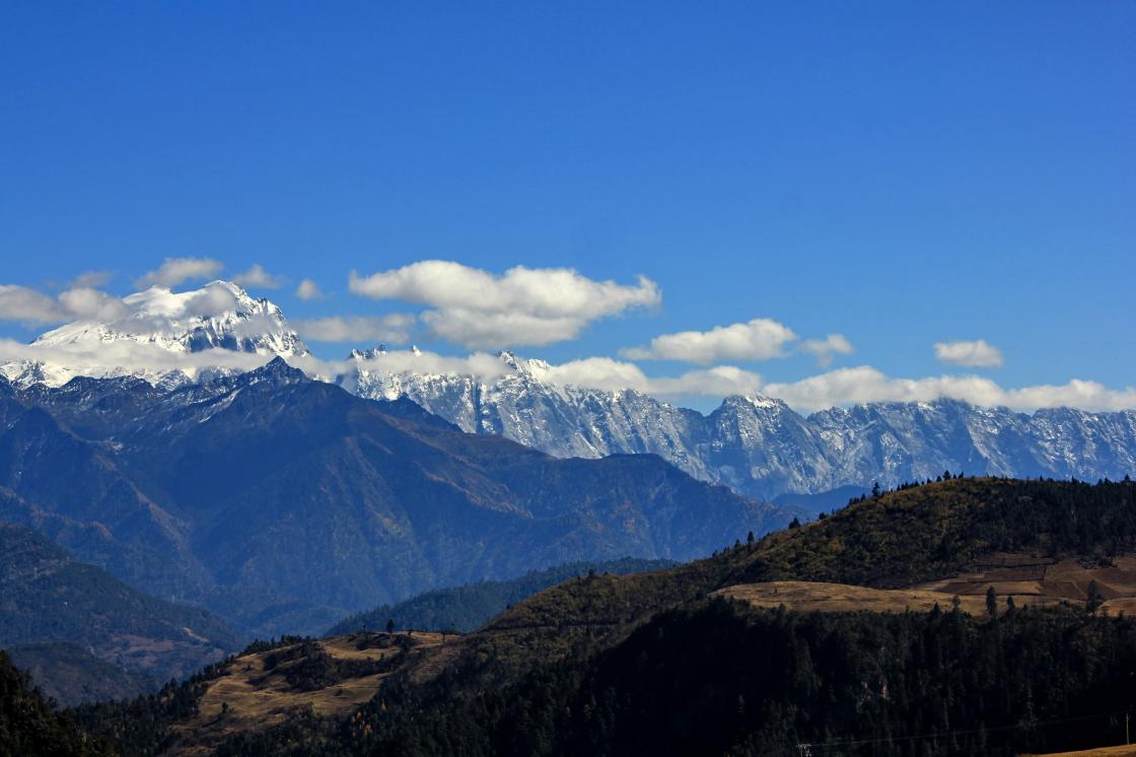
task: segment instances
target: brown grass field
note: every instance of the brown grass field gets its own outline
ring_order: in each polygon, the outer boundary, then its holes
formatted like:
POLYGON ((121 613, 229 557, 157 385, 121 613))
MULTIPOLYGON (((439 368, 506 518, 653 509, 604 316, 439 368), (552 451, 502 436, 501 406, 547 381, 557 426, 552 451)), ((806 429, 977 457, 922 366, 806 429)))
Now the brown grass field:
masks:
POLYGON ((1075 559, 1053 560, 1027 555, 994 555, 959 576, 919 585, 915 588, 935 591, 962 597, 974 595, 984 596, 988 586, 993 586, 999 597, 1014 596, 1016 604, 1044 604, 1063 601, 1073 604, 1083 604, 1087 597, 1090 583, 1095 580, 1105 602, 1100 611, 1107 614, 1129 613, 1136 608, 1136 556, 1114 557, 1107 566, 1092 566, 1075 559))
POLYGON ((1051 753, 1043 755, 1024 755, 1021 757, 1136 757, 1136 746, 1121 746, 1100 748, 1073 752, 1051 753))
MULTIPOLYGON (((226 737, 234 733, 261 730, 279 724, 296 711, 311 710, 321 716, 346 714, 371 699, 390 672, 341 680, 326 688, 310 691, 295 690, 284 677, 290 663, 283 663, 266 675, 265 660, 269 652, 241 655, 230 663, 222 676, 210 682, 195 717, 174 726, 177 741, 167 753, 180 755, 207 754, 226 737)), ((413 631, 395 635, 409 637, 413 643, 408 653, 397 646, 358 649, 362 636, 379 637, 387 634, 357 634, 320 640, 319 645, 333 658, 347 660, 377 660, 400 655, 407 658, 391 671, 420 659, 424 652, 440 652, 443 644, 458 646, 460 637, 435 633, 413 631)))
MULTIPOLYGON (((465 637, 413 631, 394 635, 410 639, 411 645, 405 650, 385 634, 355 634, 318 641, 323 651, 337 660, 391 660, 386 672, 347 678, 315 691, 302 691, 290 685, 284 676, 294 662, 282 662, 269 672, 264 665, 268 653, 245 654, 229 663, 221 676, 208 684, 197 715, 174 726, 175 742, 167 754, 208 754, 225 738, 235 733, 262 730, 281 723, 297 711, 310 711, 323 716, 344 716, 371 699, 392 672, 406 672, 415 682, 432 678, 465 647, 487 644, 506 657, 511 644, 525 650, 545 649, 551 660, 574 632, 624 628, 628 620, 617 608, 632 605, 630 596, 579 608, 552 601, 557 616, 546 618, 525 603, 507 612, 485 630, 465 637), (562 619, 565 613, 576 621, 566 624, 562 619)), ((1006 597, 1013 596, 1016 606, 1084 605, 1090 582, 1095 580, 1105 601, 1100 611, 1109 614, 1136 613, 1136 556, 1114 558, 1106 566, 1073 559, 1055 560, 1041 556, 1005 554, 989 556, 960 574, 906 588, 881 589, 835 583, 784 581, 730 585, 710 595, 730 597, 762 607, 808 612, 927 612, 937 603, 944 612, 950 610, 957 598, 961 610, 977 617, 986 615, 986 590, 993 585, 1001 612, 1006 611, 1006 597)), ((651 595, 656 606, 696 598, 701 592, 696 589, 656 598, 651 593, 653 573, 622 580, 635 582, 636 594, 651 595)), ((1119 747, 1074 753, 1080 757, 1136 755, 1136 747, 1119 747)), ((541 593, 551 599, 574 596, 554 588, 541 593)), ((610 577, 595 577, 591 582, 623 586, 610 577)))
MULTIPOLYGON (((773 582, 736 585, 717 590, 711 596, 722 596, 745 601, 757 607, 774 608, 782 605, 788 610, 803 612, 837 612, 864 611, 901 613, 908 610, 919 612, 930 611, 936 603, 945 611, 951 610, 953 595, 932 591, 912 589, 885 590, 842 584, 795 581, 777 581, 773 582)), ((960 609, 974 616, 985 612, 985 596, 960 596, 960 609)))
POLYGON ((1136 556, 1114 558, 1108 566, 1087 566, 1074 559, 1054 560, 1028 555, 995 555, 960 575, 903 589, 878 589, 842 584, 796 581, 782 581, 736 585, 712 593, 747 601, 756 606, 774 608, 784 604, 786 609, 799 611, 840 612, 865 610, 879 612, 929 611, 936 603, 944 610, 949 610, 957 596, 962 611, 978 616, 986 613, 985 595, 989 587, 994 586, 1000 611, 1006 611, 1006 597, 1012 596, 1017 607, 1062 604, 1083 605, 1088 595, 1089 583, 1095 580, 1105 601, 1099 612, 1115 615, 1136 612, 1136 556))

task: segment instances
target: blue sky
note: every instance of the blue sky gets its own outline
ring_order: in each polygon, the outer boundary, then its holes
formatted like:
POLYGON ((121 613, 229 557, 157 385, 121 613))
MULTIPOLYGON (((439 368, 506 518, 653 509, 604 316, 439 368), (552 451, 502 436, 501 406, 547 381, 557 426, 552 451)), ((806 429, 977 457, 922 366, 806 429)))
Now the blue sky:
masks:
MULTIPOLYGON (((1127 2, 927 3, 514 4, 334 3, 63 4, 11 2, 0 13, 0 283, 54 294, 83 270, 111 271, 105 290, 119 296, 166 258, 213 258, 231 275, 258 263, 287 285, 261 290, 296 320, 420 312, 437 304, 359 296, 348 291, 349 271, 367 275, 437 258, 499 275, 513 267, 574 269, 585 278, 633 287, 641 274, 659 287, 661 302, 588 319, 576 338, 516 347, 558 363, 596 356, 616 358, 660 335, 771 318, 796 334, 777 357, 715 359, 777 382, 794 382, 828 370, 868 365, 890 377, 983 376, 1007 388, 1089 379, 1120 390, 1135 384, 1133 266, 1136 238, 1136 5, 1127 2), (1001 365, 969 366, 937 360, 934 343, 981 339, 1001 351, 1001 365), (854 349, 822 367, 799 343, 839 333, 854 349), (326 296, 303 302, 293 290, 305 277, 316 281, 326 296)), ((428 349, 459 356, 474 347, 422 327, 413 338, 428 349)), ((682 358, 637 362, 650 375, 672 376, 700 366, 682 358)), ((45 326, 11 319, 0 323, 0 336, 28 340, 45 326)), ((340 356, 347 344, 314 344, 320 355, 340 356)))

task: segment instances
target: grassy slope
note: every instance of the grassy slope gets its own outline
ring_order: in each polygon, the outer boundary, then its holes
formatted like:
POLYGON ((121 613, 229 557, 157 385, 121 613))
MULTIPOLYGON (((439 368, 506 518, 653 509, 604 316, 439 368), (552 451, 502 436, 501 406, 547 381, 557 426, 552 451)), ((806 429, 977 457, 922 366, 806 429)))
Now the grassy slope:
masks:
POLYGON ((475 656, 508 663, 501 670, 523 671, 531 664, 548 662, 582 646, 599 650, 617 642, 638 625, 660 611, 701 599, 714 591, 732 585, 775 580, 818 581, 883 588, 903 587, 955 575, 978 558, 1000 551, 1034 551, 1054 555, 1136 552, 1136 484, 1126 482, 1092 486, 1081 483, 970 478, 927 484, 854 503, 824 520, 771 534, 751 545, 725 549, 715 556, 658 572, 571 580, 537 594, 507 610, 489 624, 485 633, 472 635, 467 643, 475 656))
MULTIPOLYGON (((947 481, 904 490, 854 504, 820 522, 774 534, 753 544, 727 549, 710 558, 659 571, 622 576, 606 575, 574 578, 540 592, 503 612, 483 629, 462 639, 444 660, 436 660, 431 677, 408 673, 392 682, 411 694, 410 710, 458 708, 467 699, 475 709, 486 693, 557 670, 557 661, 569 661, 577 672, 621 648, 638 628, 668 609, 684 606, 696 614, 708 605, 704 599, 715 590, 740 584, 772 580, 824 581, 884 588, 907 586, 957 574, 968 565, 1001 551, 1035 552, 1052 556, 1136 552, 1136 485, 1129 483, 1094 486, 1062 482, 1007 481, 983 478, 947 481)), ((369 708, 384 710, 383 691, 369 708)))
POLYGON ((570 581, 541 593, 503 613, 490 626, 555 625, 567 622, 622 623, 734 584, 776 580, 822 581, 885 588, 903 587, 957 574, 972 562, 996 552, 1031 551, 1052 555, 1104 555, 1136 550, 1136 483, 1120 483, 1091 486, 1080 483, 972 478, 923 485, 855 503, 821 521, 773 533, 751 545, 725 549, 716 556, 655 573, 612 576, 588 582, 570 581))

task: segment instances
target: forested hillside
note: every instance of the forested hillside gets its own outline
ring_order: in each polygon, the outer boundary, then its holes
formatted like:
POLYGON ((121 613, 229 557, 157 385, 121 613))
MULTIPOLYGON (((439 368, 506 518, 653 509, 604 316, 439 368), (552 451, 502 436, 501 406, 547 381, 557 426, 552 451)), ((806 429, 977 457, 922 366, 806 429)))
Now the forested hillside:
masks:
POLYGON ((1016 606, 1007 598, 988 592, 987 611, 971 615, 947 601, 929 611, 802 613, 709 595, 717 589, 763 578, 847 581, 890 587, 946 576, 1004 549, 1107 566, 1132 548, 1133 485, 951 478, 862 499, 818 522, 725 548, 712 558, 646 574, 577 576, 518 603, 475 633, 450 641, 383 682, 373 700, 349 717, 299 716, 271 729, 236 732, 218 747, 220 754, 542 754, 798 754, 803 744, 815 755, 1006 755, 1117 743, 1126 713, 1136 706, 1136 620, 1104 615, 1097 602, 1073 600, 1048 608, 1016 606), (939 554, 918 556, 946 542, 939 554))
POLYGON ((315 729, 284 728, 258 739, 236 739, 225 754, 270 753, 277 749, 343 749, 352 754, 576 755, 679 754, 790 755, 807 743, 813 755, 1016 755, 1025 750, 1054 751, 1115 743, 1123 737, 1124 716, 1136 705, 1136 621, 1093 617, 1076 610, 1017 611, 995 621, 977 620, 957 611, 898 614, 794 614, 719 600, 663 613, 608 650, 585 660, 572 658, 536 668, 514 684, 453 697, 448 678, 424 689, 383 692, 352 721, 315 729))
POLYGON ((34 688, 27 675, 16 669, 4 651, 0 649, 0 757, 24 757, 34 755, 53 755, 79 757, 115 754, 111 745, 81 731, 71 718, 55 713, 34 688))
POLYGON ((205 610, 166 602, 136 591, 97 567, 76 562, 65 551, 29 529, 0 522, 0 647, 14 647, 14 657, 35 672, 41 686, 66 705, 104 696, 134 696, 173 677, 183 677, 232 651, 237 647, 237 634, 205 610))
POLYGON ((621 560, 598 562, 574 562, 540 571, 533 571, 511 581, 485 581, 428 592, 395 605, 386 605, 345 619, 327 631, 328 636, 339 635, 361 630, 377 630, 385 627, 389 620, 393 627, 420 630, 469 632, 481 626, 510 605, 569 578, 591 573, 609 573, 618 575, 664 569, 676 565, 670 561, 625 558, 621 560))

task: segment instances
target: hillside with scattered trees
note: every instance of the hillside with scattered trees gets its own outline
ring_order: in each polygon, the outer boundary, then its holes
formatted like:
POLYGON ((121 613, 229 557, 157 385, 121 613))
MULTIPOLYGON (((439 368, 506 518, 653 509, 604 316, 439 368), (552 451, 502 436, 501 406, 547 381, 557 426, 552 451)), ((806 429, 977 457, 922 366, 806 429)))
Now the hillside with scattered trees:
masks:
MULTIPOLYGON (((1102 611, 1099 596, 1042 607, 1018 607, 990 588, 984 605, 937 604, 929 610, 797 612, 710 594, 725 587, 771 580, 822 581, 886 588, 948 577, 998 553, 1012 552, 1081 563, 1102 571, 1136 551, 1136 486, 1131 481, 1088 483, 950 477, 858 498, 839 511, 758 540, 743 535, 708 559, 647 573, 577 575, 517 603, 478 630, 426 651, 385 679, 372 699, 348 716, 326 717, 300 712, 277 726, 231 733, 215 750, 222 755, 380 754, 551 755, 593 754, 868 755, 1000 755, 1064 750, 1119 743, 1125 716, 1136 707, 1136 619, 1102 611)), ((167 710, 175 700, 195 709, 193 690, 184 686, 148 700, 87 710, 84 723, 153 723, 149 736, 139 741, 120 731, 119 745, 159 744, 178 719, 167 710), (147 720, 146 707, 166 714, 147 720)))

